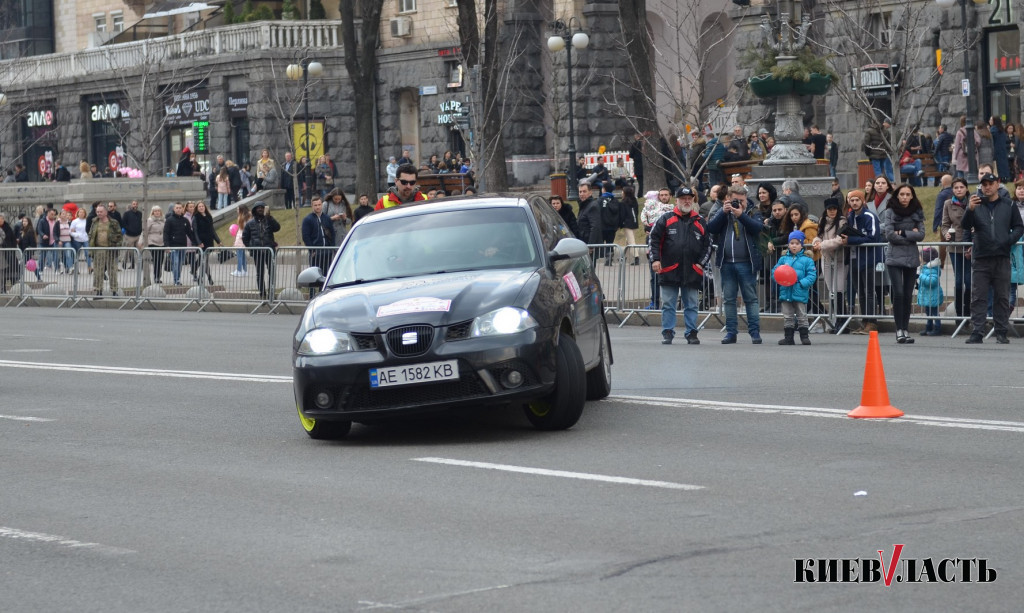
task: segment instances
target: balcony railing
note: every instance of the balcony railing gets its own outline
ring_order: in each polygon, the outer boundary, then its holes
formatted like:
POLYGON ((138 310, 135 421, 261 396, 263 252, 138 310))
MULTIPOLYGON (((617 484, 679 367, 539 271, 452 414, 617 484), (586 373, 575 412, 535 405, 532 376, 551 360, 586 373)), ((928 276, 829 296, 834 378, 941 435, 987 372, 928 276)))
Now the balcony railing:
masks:
POLYGON ((0 62, 0 84, 3 88, 35 82, 71 79, 88 75, 100 75, 111 70, 123 70, 144 64, 184 58, 197 58, 265 49, 336 48, 341 46, 341 20, 324 20, 312 22, 256 22, 100 47, 76 52, 19 58, 0 62))

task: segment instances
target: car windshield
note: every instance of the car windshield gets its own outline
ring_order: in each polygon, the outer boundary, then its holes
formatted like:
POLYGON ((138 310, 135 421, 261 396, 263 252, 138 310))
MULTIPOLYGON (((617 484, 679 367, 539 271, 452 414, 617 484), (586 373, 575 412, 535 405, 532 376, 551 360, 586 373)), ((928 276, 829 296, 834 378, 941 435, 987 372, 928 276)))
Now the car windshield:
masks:
POLYGON ((352 229, 328 281, 329 287, 378 280, 466 270, 536 267, 540 266, 540 256, 526 210, 519 208, 482 208, 467 210, 434 212, 360 224, 352 229))

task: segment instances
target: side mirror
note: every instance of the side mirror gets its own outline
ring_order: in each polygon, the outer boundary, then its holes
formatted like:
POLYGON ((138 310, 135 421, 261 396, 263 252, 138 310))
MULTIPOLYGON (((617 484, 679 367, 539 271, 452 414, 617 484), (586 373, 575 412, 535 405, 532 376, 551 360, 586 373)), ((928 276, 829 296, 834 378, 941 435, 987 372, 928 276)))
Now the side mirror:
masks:
POLYGON ((568 259, 573 259, 588 256, 589 252, 587 245, 582 241, 576 238, 562 238, 556 245, 554 249, 549 252, 549 257, 552 262, 568 259))
POLYGON ((319 267, 309 267, 300 272, 297 278, 297 286, 308 287, 321 286, 326 280, 319 267))

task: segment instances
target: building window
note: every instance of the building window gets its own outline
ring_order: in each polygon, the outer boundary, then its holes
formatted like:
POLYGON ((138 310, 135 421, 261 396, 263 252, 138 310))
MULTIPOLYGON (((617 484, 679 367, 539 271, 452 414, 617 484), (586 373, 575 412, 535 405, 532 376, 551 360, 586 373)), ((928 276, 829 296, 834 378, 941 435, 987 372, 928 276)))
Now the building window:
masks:
POLYGON ((869 48, 882 48, 887 47, 892 43, 894 31, 891 12, 877 12, 870 15, 868 19, 867 30, 869 34, 869 48))
POLYGON ((458 0, 447 0, 447 6, 452 8, 456 8, 458 5, 458 0))
POLYGON ((106 32, 107 30, 106 16, 103 12, 98 14, 93 14, 94 23, 96 32, 106 32))
POLYGON ((417 11, 416 0, 399 0, 398 13, 409 13, 417 11))
POLYGON ((447 88, 460 88, 463 84, 463 67, 461 63, 457 62, 448 62, 446 66, 448 70, 448 79, 447 88))
POLYGON ((124 31, 124 16, 122 11, 112 11, 111 14, 112 28, 112 32, 118 33, 124 31))

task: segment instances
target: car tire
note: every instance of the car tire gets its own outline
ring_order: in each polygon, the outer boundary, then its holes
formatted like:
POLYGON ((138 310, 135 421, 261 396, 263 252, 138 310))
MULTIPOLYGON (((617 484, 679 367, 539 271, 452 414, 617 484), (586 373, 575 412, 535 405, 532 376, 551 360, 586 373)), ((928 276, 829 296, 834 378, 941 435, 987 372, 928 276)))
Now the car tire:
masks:
POLYGON ((574 339, 566 334, 560 334, 556 353, 556 374, 555 389, 547 396, 527 403, 523 408, 526 416, 533 426, 539 430, 566 430, 576 424, 582 413, 586 399, 586 385, 585 369, 581 353, 574 339))
POLYGON ((299 410, 300 423, 307 434, 310 438, 318 440, 335 440, 343 438, 349 433, 352 424, 351 421, 325 421, 307 417, 299 410))
POLYGON ((599 354, 599 362, 592 370, 588 372, 586 378, 587 386, 586 399, 591 401, 605 399, 611 392, 611 368, 609 335, 606 321, 602 322, 600 331, 599 354))

